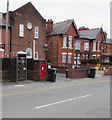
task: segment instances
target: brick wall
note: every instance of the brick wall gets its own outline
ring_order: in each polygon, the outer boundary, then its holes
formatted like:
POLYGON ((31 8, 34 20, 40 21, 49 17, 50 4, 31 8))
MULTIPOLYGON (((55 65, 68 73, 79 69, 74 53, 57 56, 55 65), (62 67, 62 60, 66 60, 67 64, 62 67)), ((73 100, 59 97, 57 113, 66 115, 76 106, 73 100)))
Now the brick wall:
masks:
POLYGON ((36 51, 37 51, 39 55, 39 59, 40 59, 44 60, 45 58, 45 52, 43 51, 44 47, 43 46, 46 41, 46 22, 36 9, 34 7, 31 3, 29 3, 27 4, 13 12, 9 13, 11 14, 9 15, 13 17, 13 19, 11 19, 11 28, 12 26, 11 33, 11 52, 25 51, 23 52, 25 52, 27 48, 31 48, 33 52, 33 40, 36 40, 36 51), (24 25, 24 37, 19 37, 19 25, 22 24, 24 25), (39 29, 39 38, 37 39, 34 38, 34 31, 35 27, 38 27, 39 29), (32 28, 30 31, 27 27, 27 23, 30 23, 28 22, 32 23, 32 28))
POLYGON ((72 68, 74 66, 71 64, 69 65, 68 66, 68 78, 74 79, 75 78, 84 78, 88 77, 88 75, 89 69, 83 68, 78 69, 72 68))

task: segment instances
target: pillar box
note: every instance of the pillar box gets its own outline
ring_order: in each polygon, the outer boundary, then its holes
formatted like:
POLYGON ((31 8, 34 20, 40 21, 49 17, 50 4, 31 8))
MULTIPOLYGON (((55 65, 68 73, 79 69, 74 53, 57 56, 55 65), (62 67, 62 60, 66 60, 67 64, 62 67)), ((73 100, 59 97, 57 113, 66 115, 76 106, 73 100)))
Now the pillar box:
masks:
POLYGON ((31 59, 27 60, 28 65, 27 63, 28 70, 27 73, 27 78, 30 80, 46 80, 47 78, 47 61, 45 60, 36 60, 31 59))

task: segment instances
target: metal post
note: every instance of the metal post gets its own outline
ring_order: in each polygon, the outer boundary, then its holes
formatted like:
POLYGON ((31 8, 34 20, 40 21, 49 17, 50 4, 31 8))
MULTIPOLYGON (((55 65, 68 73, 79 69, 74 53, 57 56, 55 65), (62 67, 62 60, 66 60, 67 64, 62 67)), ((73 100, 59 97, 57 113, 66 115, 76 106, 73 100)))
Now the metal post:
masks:
POLYGON ((6 38, 5 49, 5 53, 7 59, 8 57, 8 31, 9 19, 9 0, 7 0, 7 7, 6 20, 6 38))
POLYGON ((37 41, 33 40, 33 57, 35 60, 35 52, 36 42, 37 41))

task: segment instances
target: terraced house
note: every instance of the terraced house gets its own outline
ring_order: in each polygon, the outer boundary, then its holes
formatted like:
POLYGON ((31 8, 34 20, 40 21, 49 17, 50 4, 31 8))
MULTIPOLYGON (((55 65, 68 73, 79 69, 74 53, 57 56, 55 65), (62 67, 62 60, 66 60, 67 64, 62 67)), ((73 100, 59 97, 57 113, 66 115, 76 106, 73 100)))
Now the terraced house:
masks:
MULTIPOLYGON (((47 41, 48 47, 47 56, 47 60, 53 64, 54 65, 59 67, 60 66, 66 66, 67 63, 74 63, 74 55, 76 54, 75 52, 75 43, 77 40, 79 36, 79 34, 77 30, 77 28, 73 19, 71 20, 69 20, 53 24, 53 22, 51 19, 47 21, 47 41)), ((78 46, 78 45, 76 46, 77 48, 78 46)))
POLYGON ((66 67, 68 63, 76 64, 74 65, 77 67, 81 64, 81 60, 88 59, 96 59, 100 62, 111 62, 112 58, 111 59, 111 54, 112 44, 107 42, 107 36, 106 32, 104 32, 102 28, 88 29, 90 28, 80 27, 77 31, 77 28, 74 22, 74 20, 69 20, 53 24, 53 22, 51 18, 47 23, 47 40, 48 48, 47 57, 48 61, 52 63, 55 66, 59 67, 61 66, 66 67))
POLYGON ((80 38, 84 41, 88 41, 88 45, 87 43, 83 45, 85 46, 83 47, 87 47, 88 51, 89 51, 87 56, 86 59, 98 59, 98 61, 103 62, 112 62, 112 56, 111 51, 112 47, 111 40, 109 39, 107 39, 107 33, 102 30, 104 29, 100 28, 90 29, 88 28, 83 27, 79 28, 79 30, 80 38))

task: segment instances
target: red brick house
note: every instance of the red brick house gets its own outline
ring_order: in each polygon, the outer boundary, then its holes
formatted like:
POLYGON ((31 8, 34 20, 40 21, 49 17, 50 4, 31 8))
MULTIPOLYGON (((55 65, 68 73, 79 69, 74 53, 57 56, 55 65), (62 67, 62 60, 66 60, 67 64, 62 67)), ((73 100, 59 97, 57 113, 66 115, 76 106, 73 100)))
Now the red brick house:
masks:
MULTIPOLYGON (((9 14, 9 19, 11 27, 11 40, 10 44, 11 48, 11 52, 17 52, 22 51, 27 53, 27 58, 32 58, 40 60, 45 60, 45 55, 44 46, 46 39, 46 21, 36 9, 31 3, 30 1, 29 3, 28 3, 14 11, 10 11, 9 14)), ((5 14, 4 15, 5 17, 5 14)))
POLYGON ((104 62, 102 61, 107 61, 109 62, 110 57, 111 59, 110 51, 111 43, 107 43, 107 36, 106 32, 104 32, 102 28, 89 29, 84 27, 83 27, 79 28, 79 30, 80 38, 84 40, 88 40, 89 42, 89 52, 88 57, 89 55, 88 59, 99 59, 99 61, 104 62), (106 46, 108 47, 105 47, 106 46), (107 60, 104 60, 105 59, 107 60))
POLYGON ((102 62, 112 62, 112 39, 108 39, 108 37, 105 42, 102 42, 102 62))
MULTIPOLYGON (((71 20, 69 20, 53 24, 53 21, 51 19, 47 21, 47 41, 48 47, 47 56, 47 60, 53 64, 55 66, 66 66, 66 64, 70 63, 74 63, 74 58, 76 54, 76 51, 77 51, 78 54, 78 51, 76 50, 75 49, 75 43, 78 39, 79 35, 77 29, 77 28, 73 19, 71 20)), ((78 45, 77 48, 78 50, 78 45)))
MULTIPOLYGON (((3 13, 0 13, 0 58, 5 58, 6 56, 6 51, 5 53, 6 49, 5 50, 6 46, 5 48, 6 40, 6 22, 4 18, 3 17, 3 13)), ((9 24, 8 35, 8 56, 10 53, 10 26, 9 24)))

